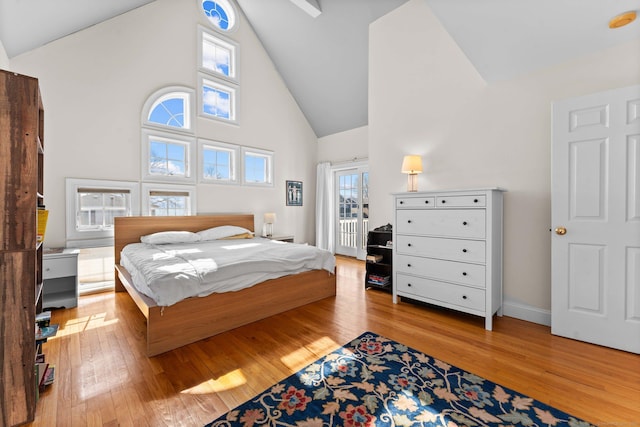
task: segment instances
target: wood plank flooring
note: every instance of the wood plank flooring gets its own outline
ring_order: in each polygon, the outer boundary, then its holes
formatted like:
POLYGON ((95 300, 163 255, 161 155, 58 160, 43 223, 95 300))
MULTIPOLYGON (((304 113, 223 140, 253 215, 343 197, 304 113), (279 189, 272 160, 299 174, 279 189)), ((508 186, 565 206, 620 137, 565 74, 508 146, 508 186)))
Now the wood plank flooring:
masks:
POLYGON ((105 293, 81 297, 78 308, 54 311, 53 322, 61 324, 59 335, 45 344, 48 361, 56 365, 56 382, 41 395, 34 426, 201 426, 362 333, 371 331, 395 340, 601 426, 640 427, 640 356, 554 336, 547 327, 507 317, 495 318, 493 332, 484 331, 484 319, 442 309, 408 303, 392 304, 390 294, 363 288, 364 263, 347 258, 338 257, 338 297, 326 299, 152 358, 144 356, 145 320, 126 293, 105 293))

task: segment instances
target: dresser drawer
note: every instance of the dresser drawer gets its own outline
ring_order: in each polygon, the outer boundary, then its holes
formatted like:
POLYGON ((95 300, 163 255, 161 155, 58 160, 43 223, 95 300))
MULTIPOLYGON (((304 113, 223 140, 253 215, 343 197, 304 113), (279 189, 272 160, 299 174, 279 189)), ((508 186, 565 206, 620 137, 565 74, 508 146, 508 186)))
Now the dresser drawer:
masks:
POLYGON ((398 254, 394 261, 397 271, 401 273, 407 273, 418 276, 428 277, 433 279, 449 281, 457 283, 480 287, 485 287, 485 265, 469 264, 461 262, 450 261, 412 256, 398 254))
POLYGON ((464 308, 480 311, 485 311, 485 290, 474 288, 417 277, 398 274, 396 285, 398 293, 409 297, 414 296, 422 300, 427 299, 436 302, 442 302, 464 308))
POLYGON ((48 258, 43 258, 43 279, 48 279, 72 276, 76 276, 77 272, 77 259, 76 255, 71 257, 48 258))
POLYGON ((425 235, 449 237, 472 238, 484 239, 486 226, 485 223, 485 209, 467 209, 425 210, 409 209, 407 210, 397 210, 396 215, 396 229, 398 234, 408 234, 425 235))
POLYGON ((405 208, 434 208, 436 204, 436 200, 435 197, 404 197, 396 199, 396 207, 400 209, 405 208))
POLYGON ((486 195, 459 195, 457 196, 438 196, 436 199, 436 205, 439 207, 486 207, 486 195))
POLYGON ((397 253, 402 254, 420 256, 465 262, 484 263, 486 259, 485 250, 485 240, 469 240, 441 238, 407 235, 397 235, 395 245, 397 253))

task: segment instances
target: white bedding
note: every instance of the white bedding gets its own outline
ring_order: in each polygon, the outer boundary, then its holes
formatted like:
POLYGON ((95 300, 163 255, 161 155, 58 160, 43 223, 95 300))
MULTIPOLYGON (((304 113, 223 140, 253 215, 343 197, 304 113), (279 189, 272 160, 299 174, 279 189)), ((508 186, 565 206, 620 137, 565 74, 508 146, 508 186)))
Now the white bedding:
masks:
POLYGON ((121 265, 129 271, 132 277, 133 284, 139 291, 155 300, 159 306, 169 306, 185 298, 239 290, 267 280, 315 269, 324 269, 334 274, 335 258, 330 252, 313 246, 280 242, 262 238, 251 239, 219 240, 191 243, 167 244, 157 245, 142 243, 129 244, 121 251, 121 265))

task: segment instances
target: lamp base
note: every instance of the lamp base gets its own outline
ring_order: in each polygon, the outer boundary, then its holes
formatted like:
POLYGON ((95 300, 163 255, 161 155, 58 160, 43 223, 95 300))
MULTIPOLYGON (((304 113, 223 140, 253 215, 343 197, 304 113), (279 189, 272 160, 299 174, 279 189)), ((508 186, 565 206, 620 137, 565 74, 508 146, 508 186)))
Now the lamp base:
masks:
POLYGON ((273 233, 273 224, 269 223, 266 223, 265 226, 265 231, 266 237, 272 237, 273 233))
POLYGON ((416 192, 418 191, 417 186, 417 174, 411 174, 411 173, 407 175, 408 179, 407 186, 407 191, 410 192, 416 192))

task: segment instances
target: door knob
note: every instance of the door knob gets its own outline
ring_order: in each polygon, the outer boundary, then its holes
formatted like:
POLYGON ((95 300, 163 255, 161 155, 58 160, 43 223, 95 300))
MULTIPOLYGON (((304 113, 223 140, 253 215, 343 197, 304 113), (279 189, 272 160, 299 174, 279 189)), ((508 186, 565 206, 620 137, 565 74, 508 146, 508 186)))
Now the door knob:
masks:
POLYGON ((567 231, 566 228, 561 226, 562 227, 556 227, 555 230, 556 234, 561 235, 565 235, 567 231))

